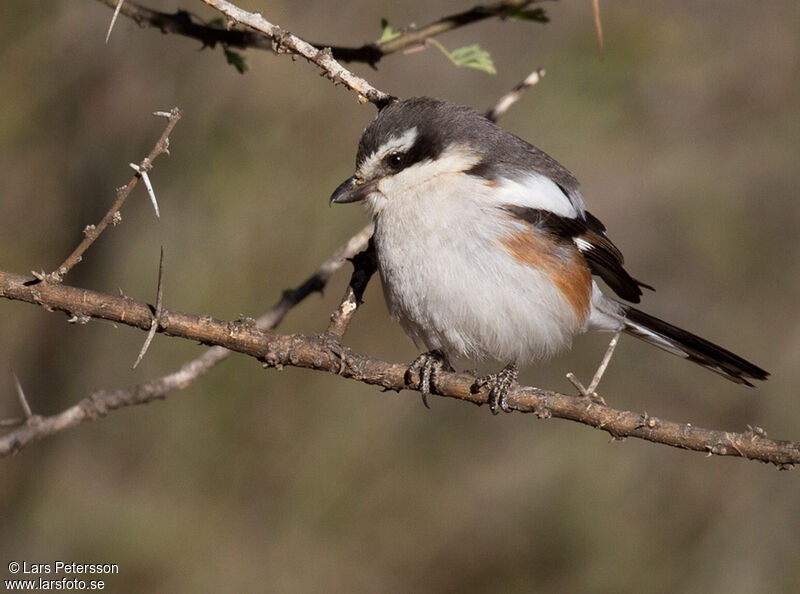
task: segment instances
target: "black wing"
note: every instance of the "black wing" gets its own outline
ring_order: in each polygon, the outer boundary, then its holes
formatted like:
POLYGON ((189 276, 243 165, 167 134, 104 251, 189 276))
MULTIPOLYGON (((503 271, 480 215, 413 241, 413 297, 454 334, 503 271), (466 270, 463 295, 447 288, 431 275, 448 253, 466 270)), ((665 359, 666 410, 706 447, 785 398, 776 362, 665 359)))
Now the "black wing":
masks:
POLYGON ((503 208, 515 217, 556 236, 573 242, 585 259, 592 273, 598 276, 621 298, 634 303, 639 303, 643 287, 654 291, 652 287, 632 277, 624 268, 624 259, 622 253, 606 236, 606 229, 599 219, 587 211, 584 218, 561 216, 546 210, 512 205, 507 205, 503 208))

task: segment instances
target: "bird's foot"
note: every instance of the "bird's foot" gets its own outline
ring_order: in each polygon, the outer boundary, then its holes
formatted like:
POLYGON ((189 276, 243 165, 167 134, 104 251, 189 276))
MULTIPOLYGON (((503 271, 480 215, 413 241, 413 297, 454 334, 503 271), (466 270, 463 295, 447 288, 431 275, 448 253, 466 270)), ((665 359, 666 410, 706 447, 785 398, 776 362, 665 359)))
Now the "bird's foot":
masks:
POLYGON ((452 367, 449 363, 446 356, 440 351, 435 350, 423 353, 414 360, 408 368, 405 374, 405 381, 407 385, 413 385, 413 375, 419 374, 419 380, 415 386, 421 393, 422 401, 426 408, 430 408, 427 401, 427 395, 437 389, 439 377, 441 371, 453 371, 452 367))
POLYGON ((513 385, 517 382, 518 370, 516 363, 510 363, 499 372, 482 377, 476 380, 474 386, 479 389, 486 387, 490 387, 488 402, 492 414, 498 414, 500 409, 506 412, 512 412, 507 403, 508 394, 513 385))

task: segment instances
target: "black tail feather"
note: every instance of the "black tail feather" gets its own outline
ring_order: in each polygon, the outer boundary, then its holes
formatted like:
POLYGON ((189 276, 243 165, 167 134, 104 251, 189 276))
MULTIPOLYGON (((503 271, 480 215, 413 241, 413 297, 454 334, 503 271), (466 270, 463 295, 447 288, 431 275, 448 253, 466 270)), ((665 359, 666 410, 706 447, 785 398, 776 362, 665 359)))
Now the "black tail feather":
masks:
POLYGON ((662 349, 685 358, 721 375, 733 382, 753 387, 749 380, 767 380, 769 373, 739 356, 711 342, 629 306, 625 306, 625 332, 662 349))

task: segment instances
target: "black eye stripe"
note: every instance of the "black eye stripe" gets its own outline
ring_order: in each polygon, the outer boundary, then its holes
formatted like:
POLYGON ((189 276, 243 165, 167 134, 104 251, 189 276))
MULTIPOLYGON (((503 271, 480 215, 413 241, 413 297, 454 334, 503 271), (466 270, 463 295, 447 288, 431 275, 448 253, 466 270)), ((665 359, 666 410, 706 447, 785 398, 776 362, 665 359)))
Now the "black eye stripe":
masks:
POLYGON ((429 133, 421 133, 407 153, 405 160, 407 165, 420 162, 427 160, 434 160, 442 153, 445 147, 442 139, 429 133))
MULTIPOLYGON (((411 146, 406 149, 397 148, 388 152, 384 153, 379 162, 379 169, 382 169, 384 174, 390 175, 398 173, 406 168, 427 160, 432 160, 440 155, 444 147, 441 141, 435 137, 428 134, 420 134, 411 146)), ((362 162, 366 159, 361 158, 362 162)), ((372 157, 376 156, 374 152, 372 157)))

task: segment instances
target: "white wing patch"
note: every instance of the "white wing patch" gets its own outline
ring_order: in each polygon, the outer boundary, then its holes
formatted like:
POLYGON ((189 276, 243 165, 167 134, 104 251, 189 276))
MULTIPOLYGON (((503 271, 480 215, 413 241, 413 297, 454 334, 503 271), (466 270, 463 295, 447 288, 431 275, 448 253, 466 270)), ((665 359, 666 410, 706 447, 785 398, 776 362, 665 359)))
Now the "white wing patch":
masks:
POLYGON ((549 178, 541 174, 531 173, 519 181, 506 179, 499 183, 497 190, 493 195, 499 207, 510 204, 517 206, 546 210, 563 217, 575 218, 579 214, 579 210, 564 193, 558 185, 549 178))
POLYGON ((595 247, 589 242, 581 238, 577 237, 572 239, 575 244, 581 252, 585 252, 590 250, 595 247))

